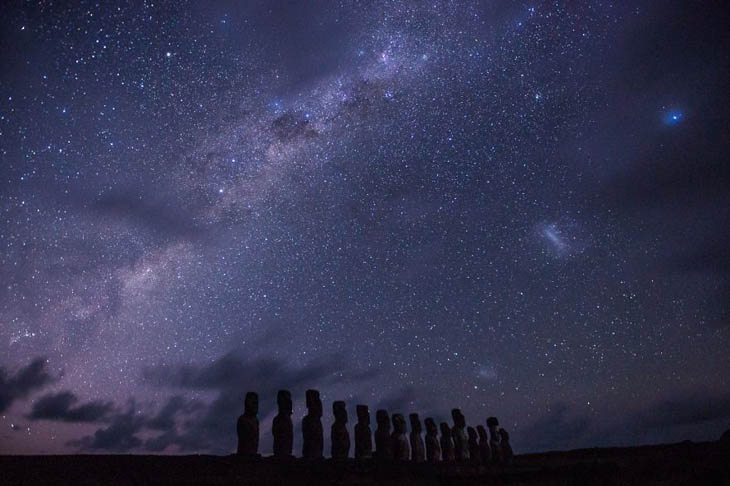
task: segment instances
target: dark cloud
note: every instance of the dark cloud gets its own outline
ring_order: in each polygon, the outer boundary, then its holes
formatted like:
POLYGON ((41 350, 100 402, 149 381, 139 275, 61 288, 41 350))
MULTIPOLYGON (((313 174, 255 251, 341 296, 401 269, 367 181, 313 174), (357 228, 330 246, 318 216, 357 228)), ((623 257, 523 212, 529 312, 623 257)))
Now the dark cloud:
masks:
POLYGON ((30 393, 43 387, 55 381, 55 378, 48 373, 45 368, 47 362, 46 358, 36 358, 27 366, 18 370, 13 376, 9 375, 6 369, 0 367, 0 413, 6 411, 12 404, 15 400, 27 397, 30 393))
POLYGON ((185 389, 204 390, 227 390, 245 388, 258 391, 264 395, 267 390, 275 391, 282 387, 292 390, 303 390, 316 383, 327 383, 342 380, 344 375, 371 378, 377 375, 372 370, 348 372, 348 365, 341 354, 313 360, 300 368, 290 367, 286 361, 274 358, 257 358, 248 360, 235 352, 230 352, 206 366, 189 365, 148 367, 143 372, 143 377, 151 384, 185 389))
POLYGON ((516 441, 526 451, 562 450, 596 446, 618 446, 681 441, 693 437, 719 437, 730 419, 730 392, 720 392, 700 389, 676 395, 650 404, 634 413, 611 415, 597 415, 560 403, 551 405, 550 410, 527 427, 519 430, 516 441))
MULTIPOLYGON (((98 429, 93 435, 68 443, 82 450, 100 450, 122 452, 139 449, 160 453, 171 446, 183 452, 231 453, 235 444, 235 422, 241 411, 246 391, 257 391, 260 397, 259 417, 264 417, 274 410, 276 392, 283 388, 291 390, 295 396, 303 396, 306 388, 332 385, 355 379, 362 383, 378 376, 375 370, 349 370, 341 355, 315 360, 299 368, 292 368, 284 361, 270 358, 246 359, 233 351, 207 365, 160 366, 144 369, 143 377, 149 385, 185 391, 211 391, 217 394, 209 404, 199 400, 190 400, 179 394, 170 397, 155 415, 149 416, 136 410, 135 401, 131 402, 127 411, 109 416, 110 426, 98 429), (156 436, 143 440, 139 433, 145 430, 159 432, 156 436)), ((73 401, 67 396, 52 396, 57 418, 62 420, 76 410, 69 407, 73 401)), ((394 399, 399 403, 412 402, 413 389, 404 394, 400 394, 394 399)), ((44 406, 42 411, 50 407, 44 406)))
MULTIPOLYGON (((712 90, 727 80, 727 67, 726 47, 730 45, 730 37, 727 33, 725 15, 718 15, 718 11, 709 3, 700 8, 686 2, 664 2, 660 4, 645 1, 644 9, 648 15, 635 15, 624 27, 617 40, 618 48, 614 52, 616 83, 627 91, 644 95, 648 92, 669 94, 683 98, 717 98, 727 99, 727 90, 712 90)), ((717 106, 708 105, 722 114, 725 105, 719 102, 717 106)))
POLYGON ((176 424, 175 419, 178 413, 182 411, 195 410, 195 403, 191 402, 180 395, 176 395, 171 397, 155 416, 149 419, 146 423, 147 427, 154 430, 169 431, 173 430, 176 424))
MULTIPOLYGON (((720 203, 727 200, 727 187, 730 180, 730 169, 725 162, 725 155, 698 146, 689 140, 683 143, 672 140, 673 134, 666 134, 666 141, 663 135, 657 138, 657 147, 648 152, 640 154, 642 159, 628 169, 616 175, 606 183, 603 189, 603 198, 614 202, 619 211, 651 210, 667 208, 678 212, 684 207, 702 204, 703 206, 709 201, 720 203)), ((704 138, 706 134, 694 133, 687 136, 704 138)))
POLYGON ((142 430, 145 425, 146 420, 144 416, 138 413, 136 404, 133 400, 128 404, 127 411, 113 415, 109 426, 97 430, 93 435, 84 437, 80 439, 69 441, 68 445, 79 448, 80 450, 89 451, 126 452, 141 446, 142 441, 136 434, 142 430))
POLYGON ((637 228, 635 248, 654 247, 655 253, 646 258, 646 253, 637 253, 636 258, 642 261, 636 267, 647 265, 680 285, 689 276, 698 278, 697 282, 710 281, 716 288, 705 309, 707 322, 727 325, 730 312, 730 239, 724 229, 730 222, 730 196, 727 190, 730 185, 730 165, 726 162, 730 144, 717 126, 700 121, 687 120, 683 132, 675 134, 672 126, 653 135, 651 143, 639 150, 633 163, 613 174, 601 183, 597 196, 598 205, 609 212, 610 219, 619 218, 623 225, 637 228), (707 140, 726 140, 712 145, 707 140))
POLYGON ((180 446, 182 438, 173 430, 169 430, 155 437, 148 439, 144 442, 143 449, 152 452, 161 452, 174 444, 180 446))
POLYGON ((152 416, 143 413, 138 408, 135 400, 130 400, 125 411, 109 414, 105 416, 110 425, 98 429, 93 435, 86 436, 76 440, 69 441, 68 445, 75 447, 82 451, 96 451, 127 452, 141 449, 159 453, 171 445, 176 445, 182 450, 195 450, 197 442, 188 443, 191 439, 185 436, 179 436, 177 431, 178 419, 189 414, 202 411, 204 408, 202 403, 186 399, 178 394, 169 398, 165 404, 152 416), (162 432, 156 436, 145 440, 138 435, 144 430, 162 432))
POLYGON ((730 277, 730 236, 724 234, 717 234, 715 238, 706 240, 703 244, 684 253, 675 255, 672 261, 672 266, 675 270, 686 273, 696 273, 694 272, 714 274, 724 277, 730 277))
POLYGON ((56 394, 49 394, 42 397, 34 403, 31 412, 27 417, 32 420, 38 420, 42 419, 69 422, 96 422, 105 418, 111 411, 113 406, 111 402, 92 401, 78 406, 72 406, 79 400, 74 394, 68 391, 64 391, 56 394))
POLYGON ((588 417, 579 413, 572 412, 565 403, 560 402, 550 406, 548 411, 526 428, 521 430, 519 435, 530 450, 541 451, 582 447, 585 443, 592 424, 588 417))
POLYGON ((710 422, 730 420, 730 392, 723 392, 699 391, 675 396, 665 400, 660 400, 648 408, 633 416, 629 420, 636 423, 641 430, 664 429, 686 426, 695 426, 710 422))
POLYGON ((617 35, 615 47, 608 53, 616 78, 606 89, 610 102, 600 122, 602 128, 589 144, 593 167, 575 193, 581 205, 593 200, 592 211, 616 222, 632 239, 628 251, 638 248, 636 268, 648 265, 681 287, 689 271, 706 280, 720 278, 714 302, 707 306, 707 322, 727 321, 730 309, 730 261, 727 251, 730 241, 723 230, 730 222, 730 199, 727 189, 730 185, 730 166, 727 162, 730 140, 727 135, 730 124, 726 108, 730 100, 727 88, 727 61, 725 54, 730 38, 726 33, 725 19, 709 6, 699 9, 686 2, 670 2, 666 4, 637 7, 647 14, 634 16, 617 35), (671 110, 682 112, 682 121, 673 125, 666 121, 671 110), (648 247, 655 249, 650 254, 644 250, 648 247), (594 184, 583 184, 593 178, 594 184))
POLYGON ((303 396, 306 388, 331 385, 355 378, 363 382, 376 377, 378 373, 372 370, 350 370, 343 357, 336 355, 314 360, 298 368, 291 367, 283 360, 268 358, 247 359, 236 352, 231 352, 206 366, 185 365, 152 367, 145 370, 143 375, 149 384, 185 390, 214 391, 218 394, 211 403, 195 412, 184 422, 180 433, 167 433, 146 444, 155 451, 173 444, 183 450, 204 450, 220 453, 227 453, 233 450, 235 443, 235 432, 232 426, 241 411, 246 391, 259 392, 260 402, 259 417, 265 416, 274 410, 276 392, 280 389, 289 389, 294 396, 303 396))
POLYGON ((701 235, 701 240, 691 247, 683 248, 670 254, 666 260, 666 268, 670 273, 686 278, 696 277, 710 281, 714 285, 715 291, 708 299, 708 307, 717 310, 714 314, 708 313, 709 321, 715 321, 721 326, 730 326, 730 237, 724 229, 726 225, 722 224, 712 231, 701 235))
POLYGON ((376 409, 385 409, 389 411, 389 413, 405 413, 411 409, 416 398, 416 392, 415 388, 411 386, 407 386, 384 398, 377 403, 376 409))

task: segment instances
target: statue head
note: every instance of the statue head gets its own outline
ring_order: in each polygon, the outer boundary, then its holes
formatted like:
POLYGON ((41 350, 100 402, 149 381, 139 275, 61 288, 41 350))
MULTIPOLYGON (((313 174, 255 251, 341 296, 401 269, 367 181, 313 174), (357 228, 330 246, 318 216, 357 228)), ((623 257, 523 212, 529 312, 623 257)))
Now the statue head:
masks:
POLYGON ((365 425, 370 425, 370 420, 369 409, 367 405, 356 405, 356 413, 358 418, 358 422, 365 425))
POLYGON ((291 393, 287 390, 279 390, 277 394, 277 404, 279 409, 279 413, 283 415, 291 415, 293 406, 291 397, 291 393))
POLYGON ((409 416, 411 427, 412 432, 419 433, 422 431, 422 428, 420 420, 418 413, 411 413, 409 416))
POLYGON ((486 422, 489 429, 492 433, 496 433, 496 429, 499 425, 499 423, 496 417, 489 417, 486 422))
POLYGON ((498 432, 498 433, 500 437, 501 441, 506 443, 509 442, 509 436, 508 432, 505 429, 501 428, 500 428, 498 432))
POLYGON ((244 415, 251 417, 256 416, 258 412, 258 394, 254 392, 247 392, 245 396, 244 405, 244 415))
POLYGON ((433 418, 429 417, 425 419, 424 423, 426 428, 427 434, 436 435, 438 432, 437 426, 433 418))
POLYGON ((348 418, 346 409, 346 405, 344 401, 334 401, 333 404, 333 413, 335 417, 335 421, 339 423, 347 423, 348 418))
POLYGON ((483 425, 478 425, 476 429, 479 437, 480 441, 488 441, 488 438, 486 430, 483 425))
POLYGON ((445 422, 441 422, 440 424, 440 428, 442 436, 446 437, 450 437, 451 435, 451 430, 447 423, 445 422))
POLYGON ((376 421, 379 427, 386 431, 390 431, 390 418, 387 411, 388 410, 380 409, 376 411, 376 421))
POLYGON ((405 419, 402 414, 398 413, 392 415, 392 419, 394 430, 399 434, 407 433, 407 428, 405 419))
POLYGON ((468 440, 471 442, 476 442, 477 440, 477 432, 475 428, 470 426, 467 429, 468 440))
POLYGON ((309 415, 316 417, 322 417, 322 403, 320 397, 319 391, 312 389, 306 390, 306 406, 308 410, 309 415))
POLYGON ((458 428, 462 428, 466 425, 464 416, 459 408, 456 408, 451 411, 453 422, 454 420, 454 426, 458 428))

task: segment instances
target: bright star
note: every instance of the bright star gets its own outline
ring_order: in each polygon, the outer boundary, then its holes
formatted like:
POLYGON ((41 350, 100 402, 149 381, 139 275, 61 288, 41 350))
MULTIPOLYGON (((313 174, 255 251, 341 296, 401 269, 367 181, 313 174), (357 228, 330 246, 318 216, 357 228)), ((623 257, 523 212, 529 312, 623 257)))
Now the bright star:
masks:
POLYGON ((668 125, 675 125, 680 123, 683 119, 683 113, 678 110, 671 110, 665 115, 664 119, 664 123, 668 125))

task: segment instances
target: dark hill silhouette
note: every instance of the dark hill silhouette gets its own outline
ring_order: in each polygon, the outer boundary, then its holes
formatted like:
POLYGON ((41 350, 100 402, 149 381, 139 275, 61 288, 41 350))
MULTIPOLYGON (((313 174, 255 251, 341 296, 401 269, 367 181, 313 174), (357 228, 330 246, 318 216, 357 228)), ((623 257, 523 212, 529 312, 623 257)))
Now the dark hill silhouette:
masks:
POLYGON ((238 456, 151 456, 119 455, 27 456, 0 456, 3 485, 89 485, 93 484, 118 485, 137 484, 244 485, 366 485, 379 484, 405 486, 418 485, 526 484, 532 485, 585 484, 640 484, 645 485, 730 484, 730 446, 724 441, 694 443, 687 441, 682 443, 626 448, 597 448, 514 456, 513 467, 485 470, 468 465, 446 464, 381 463, 377 461, 333 460, 314 461, 303 459, 280 460, 273 457, 242 459, 238 456))

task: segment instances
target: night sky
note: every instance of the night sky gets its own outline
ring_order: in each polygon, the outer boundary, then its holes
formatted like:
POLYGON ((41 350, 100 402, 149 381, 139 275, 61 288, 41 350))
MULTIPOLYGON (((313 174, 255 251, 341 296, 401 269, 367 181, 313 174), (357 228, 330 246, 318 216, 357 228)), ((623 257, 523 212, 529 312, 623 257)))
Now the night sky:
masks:
POLYGON ((721 2, 639 1, 324 2, 48 1, 4 1, 0 24, 0 453, 229 453, 235 450, 235 423, 248 390, 260 392, 261 450, 269 455, 277 389, 293 391, 296 454, 301 455, 300 425, 307 387, 322 391, 327 437, 333 400, 346 400, 352 427, 357 403, 399 412, 450 421, 449 409, 460 406, 471 426, 494 414, 510 433, 515 452, 717 438, 730 424, 730 105, 728 16, 721 2))

